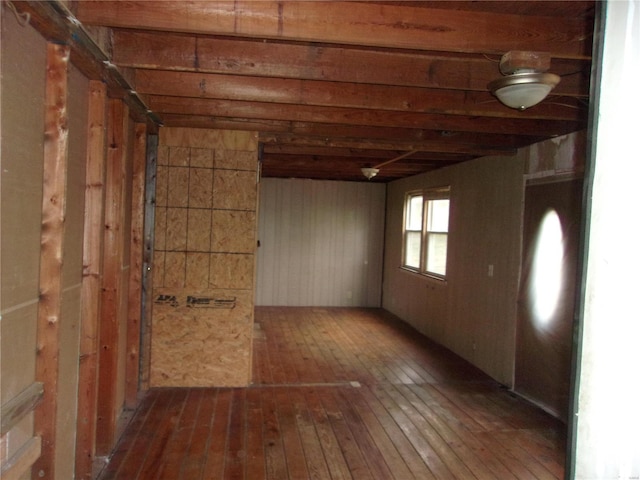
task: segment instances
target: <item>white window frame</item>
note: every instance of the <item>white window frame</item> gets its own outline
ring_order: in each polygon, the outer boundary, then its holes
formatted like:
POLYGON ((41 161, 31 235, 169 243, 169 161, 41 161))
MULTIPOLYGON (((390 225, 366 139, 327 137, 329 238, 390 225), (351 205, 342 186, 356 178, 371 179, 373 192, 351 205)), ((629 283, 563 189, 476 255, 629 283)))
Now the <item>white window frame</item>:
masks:
MULTIPOLYGON (((407 192, 405 196, 405 204, 402 235, 403 246, 402 251, 401 268, 426 276, 442 280, 446 280, 446 268, 448 253, 449 226, 450 200, 450 186, 431 188, 422 190, 407 192), (431 240, 436 237, 446 235, 444 254, 444 265, 440 265, 441 268, 428 268, 430 261, 428 248, 431 240), (430 228, 434 220, 432 216, 433 202, 439 200, 449 200, 449 207, 447 213, 446 230, 430 228), (420 234, 419 257, 419 266, 417 262, 409 263, 407 258, 408 252, 409 233, 413 234, 414 240, 416 232, 420 234), (421 227, 419 231, 416 227, 415 217, 410 222, 411 208, 411 200, 417 197, 422 197, 421 227)), ((413 256, 415 260, 415 251, 413 256)))

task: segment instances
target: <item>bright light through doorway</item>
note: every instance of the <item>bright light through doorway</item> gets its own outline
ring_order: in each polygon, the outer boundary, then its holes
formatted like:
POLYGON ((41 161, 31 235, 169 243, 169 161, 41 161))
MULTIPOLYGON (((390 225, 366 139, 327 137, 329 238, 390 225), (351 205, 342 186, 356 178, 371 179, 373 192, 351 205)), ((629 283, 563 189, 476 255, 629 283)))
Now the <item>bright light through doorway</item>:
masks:
POLYGON ((564 247, 562 227, 558 214, 555 210, 548 210, 544 216, 539 229, 534 250, 534 256, 532 264, 530 297, 532 303, 531 308, 536 326, 541 329, 548 327, 552 320, 557 308, 563 281, 563 267, 564 247))

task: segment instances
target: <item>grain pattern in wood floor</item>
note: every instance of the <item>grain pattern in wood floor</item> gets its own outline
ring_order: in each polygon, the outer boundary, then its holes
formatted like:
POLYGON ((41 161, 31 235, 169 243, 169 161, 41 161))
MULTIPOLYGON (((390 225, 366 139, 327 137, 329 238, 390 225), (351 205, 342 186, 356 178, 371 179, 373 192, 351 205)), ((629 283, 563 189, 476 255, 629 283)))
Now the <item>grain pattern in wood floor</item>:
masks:
POLYGON ((512 394, 467 362, 432 343, 388 313, 375 309, 261 307, 256 309, 252 385, 246 388, 155 388, 146 393, 99 478, 103 480, 192 479, 298 480, 311 479, 343 480, 476 479, 563 479, 565 447, 564 426, 557 420, 512 394))

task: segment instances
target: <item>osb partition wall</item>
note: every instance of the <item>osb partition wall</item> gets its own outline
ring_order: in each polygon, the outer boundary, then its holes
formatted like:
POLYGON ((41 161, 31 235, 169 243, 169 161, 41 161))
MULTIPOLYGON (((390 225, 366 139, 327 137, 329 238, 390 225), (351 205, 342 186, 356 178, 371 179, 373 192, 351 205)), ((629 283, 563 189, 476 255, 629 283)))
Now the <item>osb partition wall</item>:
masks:
POLYGON ((244 386, 250 382, 254 297, 254 273, 257 221, 256 216, 257 194, 257 135, 253 133, 174 128, 161 130, 159 142, 156 193, 150 386, 244 386))

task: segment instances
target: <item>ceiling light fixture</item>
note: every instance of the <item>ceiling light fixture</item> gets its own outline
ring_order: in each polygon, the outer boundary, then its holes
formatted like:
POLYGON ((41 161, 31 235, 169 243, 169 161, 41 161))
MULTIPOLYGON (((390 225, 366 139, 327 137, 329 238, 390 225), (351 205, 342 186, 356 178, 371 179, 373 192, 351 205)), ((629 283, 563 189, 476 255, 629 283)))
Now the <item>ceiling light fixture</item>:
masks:
POLYGON ((378 168, 368 167, 364 167, 360 169, 362 173, 369 181, 379 173, 379 169, 378 168))
POLYGON ((550 57, 549 53, 515 51, 511 51, 502 56, 500 63, 500 70, 504 77, 493 81, 488 84, 488 89, 506 106, 519 110, 524 110, 541 102, 560 81, 560 76, 550 73, 546 73, 550 65, 550 57))

